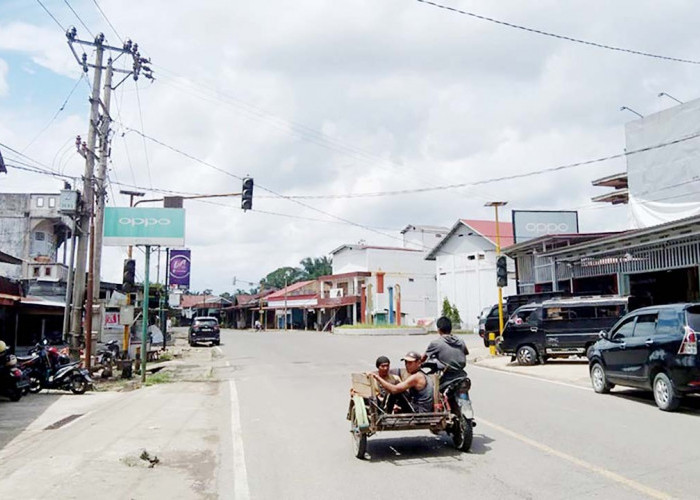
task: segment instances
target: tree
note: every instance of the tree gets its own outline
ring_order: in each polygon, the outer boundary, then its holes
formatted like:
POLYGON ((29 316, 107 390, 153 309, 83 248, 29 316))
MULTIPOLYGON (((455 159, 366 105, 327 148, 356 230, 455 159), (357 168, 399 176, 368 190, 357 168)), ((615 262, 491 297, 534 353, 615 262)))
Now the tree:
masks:
POLYGON ((276 269, 263 278, 262 282, 266 288, 275 288, 280 289, 285 287, 285 281, 287 286, 288 285, 304 280, 303 272, 297 268, 288 266, 276 269))
POLYGON ((442 315, 450 319, 455 329, 460 328, 461 324, 461 318, 458 309, 455 304, 450 304, 449 300, 445 297, 443 301, 442 310, 442 315))
POLYGON ((309 280, 319 278, 317 277, 329 275, 332 273, 331 261, 327 256, 323 256, 319 258, 306 257, 300 261, 301 271, 303 274, 303 279, 309 280))
POLYGON ((449 301, 447 297, 445 297, 443 301, 441 315, 451 319, 452 313, 452 308, 449 301))

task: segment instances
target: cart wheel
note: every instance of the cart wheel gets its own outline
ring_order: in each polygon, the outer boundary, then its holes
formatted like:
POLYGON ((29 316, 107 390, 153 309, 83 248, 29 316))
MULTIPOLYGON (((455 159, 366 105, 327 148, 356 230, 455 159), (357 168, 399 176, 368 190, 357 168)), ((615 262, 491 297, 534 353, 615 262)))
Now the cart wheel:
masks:
POLYGON ((453 441, 456 448, 464 452, 468 452, 471 446, 473 438, 473 429, 471 420, 466 419, 464 416, 460 415, 459 424, 455 426, 453 433, 453 441))
POLYGON ((351 411, 351 432, 352 436, 354 453, 356 457, 360 459, 364 459, 366 451, 367 445, 367 435, 360 430, 358 425, 354 407, 351 411))

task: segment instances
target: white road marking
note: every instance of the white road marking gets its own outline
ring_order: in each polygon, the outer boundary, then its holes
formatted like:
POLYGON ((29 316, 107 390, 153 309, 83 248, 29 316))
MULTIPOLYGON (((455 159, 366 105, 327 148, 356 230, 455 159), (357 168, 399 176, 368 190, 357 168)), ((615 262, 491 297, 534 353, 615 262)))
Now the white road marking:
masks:
POLYGON ((574 384, 539 377, 521 373, 502 370, 501 369, 473 364, 467 367, 467 369, 474 368, 482 369, 503 374, 505 375, 516 376, 553 384, 558 385, 574 388, 591 392, 592 388, 574 384))
POLYGON ((608 479, 652 498, 661 499, 669 499, 674 498, 669 494, 655 489, 642 484, 604 468, 552 448, 527 437, 481 418, 479 418, 478 422, 494 429, 513 438, 538 449, 543 452, 561 459, 600 475, 608 479))
POLYGON ((223 356, 224 354, 222 350, 219 346, 214 346, 214 348, 219 354, 223 356))
POLYGON ((234 490, 234 499, 239 500, 249 500, 250 496, 243 444, 242 433, 242 429, 240 419, 240 412, 238 395, 236 385, 234 380, 230 380, 231 419, 231 423, 233 450, 234 490))

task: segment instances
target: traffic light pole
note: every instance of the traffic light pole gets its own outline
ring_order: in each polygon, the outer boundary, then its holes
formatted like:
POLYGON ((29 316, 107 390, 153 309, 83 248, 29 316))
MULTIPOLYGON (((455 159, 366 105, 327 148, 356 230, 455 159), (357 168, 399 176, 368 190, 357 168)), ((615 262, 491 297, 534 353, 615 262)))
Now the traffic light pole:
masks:
POLYGON ((150 245, 145 245, 145 266, 143 292, 142 311, 142 328, 141 351, 141 382, 145 384, 146 376, 147 344, 148 333, 149 305, 149 292, 150 286, 149 279, 150 257, 150 245))
MULTIPOLYGON (((123 349, 127 354, 127 358, 130 344, 130 326, 128 325, 124 325, 123 342, 123 349)), ((121 190, 119 193, 129 195, 130 199, 130 207, 134 207, 134 197, 140 197, 146 194, 142 192, 121 190)), ((127 255, 129 260, 132 260, 133 248, 130 244, 127 250, 127 255)), ((126 296, 126 304, 129 305, 131 304, 131 293, 127 291, 126 296)))
MULTIPOLYGON (((498 263, 501 254, 500 237, 500 228, 498 210, 498 206, 503 206, 508 202, 497 201, 486 203, 486 206, 493 206, 495 211, 496 239, 496 262, 498 263)), ((499 323, 499 335, 502 334, 504 325, 503 312, 503 300, 502 287, 497 285, 498 291, 498 301, 499 323)), ((489 348, 491 356, 496 354, 495 343, 495 338, 493 342, 489 338, 489 348)))

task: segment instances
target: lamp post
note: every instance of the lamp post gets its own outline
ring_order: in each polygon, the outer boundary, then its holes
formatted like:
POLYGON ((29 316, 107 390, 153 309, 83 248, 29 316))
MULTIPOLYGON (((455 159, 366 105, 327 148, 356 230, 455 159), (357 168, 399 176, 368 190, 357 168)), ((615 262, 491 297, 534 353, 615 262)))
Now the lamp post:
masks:
MULTIPOLYGON (((507 201, 494 201, 485 203, 485 206, 490 206, 494 207, 495 213, 496 239, 496 260, 501 255, 500 238, 500 228, 498 212, 498 207, 507 205, 507 201)), ((499 322, 499 335, 502 334, 504 325, 503 314, 503 300, 502 287, 498 286, 498 300, 499 322)), ((495 355, 495 338, 493 343, 489 337, 489 347, 491 355, 495 355)))

